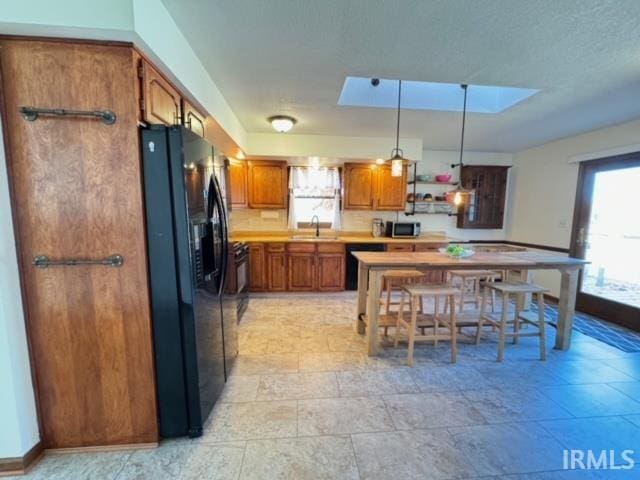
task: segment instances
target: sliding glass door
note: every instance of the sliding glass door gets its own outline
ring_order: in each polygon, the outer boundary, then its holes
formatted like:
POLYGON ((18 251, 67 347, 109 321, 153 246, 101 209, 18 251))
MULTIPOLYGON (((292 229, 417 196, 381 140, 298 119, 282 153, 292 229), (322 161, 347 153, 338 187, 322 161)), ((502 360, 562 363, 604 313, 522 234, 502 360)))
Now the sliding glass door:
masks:
POLYGON ((577 309, 640 331, 640 152, 637 153, 585 162, 580 167, 571 249, 572 256, 586 259, 591 262, 584 270, 581 276, 577 301, 577 309))

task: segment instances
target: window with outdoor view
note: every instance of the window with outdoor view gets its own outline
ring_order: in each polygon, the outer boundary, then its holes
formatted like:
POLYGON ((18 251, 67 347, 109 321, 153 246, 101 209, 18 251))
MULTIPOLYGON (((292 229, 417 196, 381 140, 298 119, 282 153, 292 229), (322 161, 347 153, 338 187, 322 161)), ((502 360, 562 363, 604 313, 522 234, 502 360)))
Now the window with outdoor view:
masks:
POLYGON ((292 167, 290 172, 289 187, 289 229, 309 228, 313 216, 317 216, 321 227, 337 230, 341 229, 340 212, 340 180, 338 168, 332 167, 317 168, 312 167, 292 167))

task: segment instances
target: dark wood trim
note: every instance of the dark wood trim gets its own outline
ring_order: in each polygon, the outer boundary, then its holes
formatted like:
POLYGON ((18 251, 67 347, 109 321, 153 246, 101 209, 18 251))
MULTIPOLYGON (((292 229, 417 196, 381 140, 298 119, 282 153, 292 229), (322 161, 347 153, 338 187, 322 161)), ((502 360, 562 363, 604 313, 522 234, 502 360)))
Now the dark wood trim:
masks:
POLYGON ((536 244, 516 241, 504 240, 470 240, 464 243, 492 244, 503 244, 526 247, 557 252, 562 253, 570 253, 568 248, 557 247, 546 245, 536 244))
POLYGON ((20 475, 24 474, 39 461, 45 449, 40 441, 21 457, 8 458, 0 459, 0 476, 11 474, 16 474, 20 475))

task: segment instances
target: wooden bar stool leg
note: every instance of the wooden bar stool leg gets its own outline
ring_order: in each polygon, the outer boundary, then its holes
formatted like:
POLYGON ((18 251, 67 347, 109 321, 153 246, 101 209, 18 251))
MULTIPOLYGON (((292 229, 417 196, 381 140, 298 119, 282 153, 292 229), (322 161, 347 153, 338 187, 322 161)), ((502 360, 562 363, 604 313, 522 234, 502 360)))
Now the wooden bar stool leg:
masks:
POLYGON ((394 348, 398 347, 400 332, 400 327, 403 320, 403 316, 405 301, 405 291, 401 291, 401 295, 398 312, 396 324, 394 343, 394 348))
POLYGON ((519 307, 520 303, 520 298, 523 294, 516 294, 515 311, 514 323, 513 330, 514 334, 512 342, 513 344, 517 344, 519 341, 520 321, 519 314, 520 316, 520 311, 519 307))
POLYGON ((479 345, 481 339, 482 329, 484 321, 484 317, 486 309, 487 297, 487 286, 483 289, 480 310, 480 314, 477 328, 476 337, 475 341, 476 345, 479 345))
POLYGON ((413 361, 414 347, 415 335, 416 331, 417 317, 417 310, 419 302, 418 297, 411 297, 411 319, 409 331, 408 348, 408 355, 407 362, 408 366, 413 366, 414 360, 413 361))
POLYGON ((480 291, 480 279, 481 278, 477 277, 473 279, 473 283, 474 289, 473 288, 474 297, 474 304, 476 309, 477 309, 479 305, 480 291))
MULTIPOLYGON (((490 296, 491 304, 491 312, 494 313, 495 293, 495 292, 492 288, 491 291, 491 298, 490 296)), ((485 288, 491 283, 493 283, 495 277, 489 276, 487 276, 485 282, 485 288)))
MULTIPOLYGON (((456 316, 455 309, 452 309, 450 313, 450 318, 451 352, 451 362, 456 364, 457 358, 457 335, 456 320, 456 316)), ((450 299, 453 301, 453 298, 450 299)))
POLYGON ((503 292, 502 307, 502 311, 499 332, 498 357, 497 358, 498 362, 502 362, 504 357, 505 341, 505 332, 508 319, 508 301, 509 295, 503 292))
POLYGON ((538 291, 537 296, 539 332, 540 338, 540 359, 544 361, 546 358, 546 340, 545 329, 544 302, 544 294, 538 291))
MULTIPOLYGON (((439 321, 438 317, 439 309, 439 298, 437 295, 434 299, 434 335, 437 335, 439 330, 439 321)), ((434 346, 437 347, 438 345, 438 341, 437 337, 434 341, 434 346)))

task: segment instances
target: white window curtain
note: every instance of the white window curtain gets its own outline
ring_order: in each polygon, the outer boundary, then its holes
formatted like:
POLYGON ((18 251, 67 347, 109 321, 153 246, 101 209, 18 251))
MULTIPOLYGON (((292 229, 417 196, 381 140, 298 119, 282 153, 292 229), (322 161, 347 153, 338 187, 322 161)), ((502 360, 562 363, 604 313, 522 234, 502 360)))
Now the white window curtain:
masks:
POLYGON ((296 167, 292 167, 290 171, 289 184, 289 206, 288 225, 289 229, 293 229, 297 228, 296 205, 295 197, 333 197, 333 210, 331 222, 331 228, 335 230, 341 230, 340 199, 340 181, 338 169, 334 167, 328 168, 296 167))

